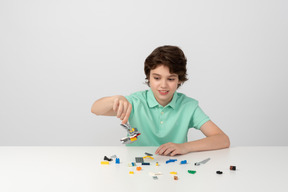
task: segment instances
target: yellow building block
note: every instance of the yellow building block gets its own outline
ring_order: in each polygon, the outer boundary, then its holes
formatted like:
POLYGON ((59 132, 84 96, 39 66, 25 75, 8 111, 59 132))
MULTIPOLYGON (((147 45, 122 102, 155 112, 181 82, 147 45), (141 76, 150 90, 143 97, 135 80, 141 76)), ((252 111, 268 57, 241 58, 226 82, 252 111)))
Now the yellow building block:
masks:
POLYGON ((101 161, 101 164, 106 165, 104 164, 109 165, 109 161, 101 161))
POLYGON ((134 174, 134 172, 133 171, 129 171, 129 174, 134 174))
POLYGON ((135 137, 129 139, 132 141, 136 141, 138 139, 135 137))
POLYGON ((147 158, 154 159, 154 158, 150 156, 146 156, 142 158, 145 158, 143 159, 147 158))
POLYGON ((176 175, 178 173, 176 172, 170 172, 170 174, 172 174, 176 175))

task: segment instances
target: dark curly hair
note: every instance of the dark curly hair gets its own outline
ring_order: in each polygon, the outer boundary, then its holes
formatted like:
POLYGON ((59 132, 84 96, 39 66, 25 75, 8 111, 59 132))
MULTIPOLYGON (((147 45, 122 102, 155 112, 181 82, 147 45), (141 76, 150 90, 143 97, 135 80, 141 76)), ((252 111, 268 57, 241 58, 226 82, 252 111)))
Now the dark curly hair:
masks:
MULTIPOLYGON (((156 68, 161 65, 163 65, 169 68, 169 71, 171 74, 174 73, 178 75, 179 80, 182 84, 189 79, 187 79, 187 71, 186 66, 187 60, 182 50, 178 47, 176 46, 167 45, 156 48, 148 57, 147 57, 144 63, 144 70, 146 77, 146 82, 150 87, 149 82, 150 71, 156 68)), ((180 86, 182 85, 178 85, 178 89, 180 86)))

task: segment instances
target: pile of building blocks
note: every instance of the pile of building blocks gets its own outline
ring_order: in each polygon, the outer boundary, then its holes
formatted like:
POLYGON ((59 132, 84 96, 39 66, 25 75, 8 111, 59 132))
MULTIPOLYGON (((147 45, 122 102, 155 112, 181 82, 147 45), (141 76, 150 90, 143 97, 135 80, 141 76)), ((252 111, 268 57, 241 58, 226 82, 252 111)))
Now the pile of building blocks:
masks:
POLYGON ((107 156, 104 156, 104 161, 101 161, 101 164, 104 165, 109 165, 109 162, 113 161, 114 157, 115 158, 115 162, 116 164, 120 164, 120 160, 119 157, 118 159, 116 155, 112 155, 109 159, 107 156))
MULTIPOLYGON (((145 153, 146 156, 142 157, 135 157, 135 162, 128 163, 128 167, 132 168, 135 167, 135 169, 137 172, 141 172, 142 168, 142 167, 138 165, 140 164, 143 166, 150 166, 151 164, 150 162, 146 162, 144 161, 145 159, 154 160, 153 154, 149 153, 145 153)), ((109 165, 109 162, 113 161, 114 158, 115 160, 115 164, 120 164, 120 159, 115 155, 114 155, 110 157, 104 156, 104 161, 101 161, 101 165, 109 165)), ((151 172, 149 172, 149 174, 154 180, 158 180, 158 176, 163 174, 160 172, 155 172, 157 173, 151 172)), ((210 159, 211 158, 207 158, 199 162, 195 162, 194 165, 195 166, 199 166, 203 164, 206 164, 210 159)), ((178 174, 176 171, 172 171, 171 170, 170 175, 172 175, 174 180, 178 180, 179 179, 178 174)), ((165 164, 177 162, 177 159, 168 159, 165 164)), ((177 164, 182 165, 187 165, 189 161, 185 160, 181 160, 180 163, 177 164)), ((188 174, 195 174, 196 172, 196 170, 192 170, 188 169, 188 174)), ((232 165, 228 168, 232 171, 236 171, 236 166, 232 166, 232 165)), ((216 174, 223 174, 223 171, 219 171, 221 170, 217 171, 216 170, 216 174)), ((129 174, 133 175, 135 172, 130 170, 129 173, 129 174)), ((159 164, 158 162, 154 162, 156 163, 152 165, 159 166, 159 164)))

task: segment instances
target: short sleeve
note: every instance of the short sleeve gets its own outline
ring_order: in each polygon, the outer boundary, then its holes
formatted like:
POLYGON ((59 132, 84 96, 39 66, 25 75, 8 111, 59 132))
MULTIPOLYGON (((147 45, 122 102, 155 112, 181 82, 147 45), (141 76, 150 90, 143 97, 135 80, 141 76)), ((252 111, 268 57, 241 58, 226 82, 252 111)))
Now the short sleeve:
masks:
POLYGON ((201 108, 197 105, 197 107, 195 109, 193 114, 192 115, 189 127, 192 128, 192 127, 198 129, 200 129, 203 124, 210 120, 210 118, 205 114, 201 108))
POLYGON ((132 96, 130 95, 128 96, 124 96, 132 105, 132 96))

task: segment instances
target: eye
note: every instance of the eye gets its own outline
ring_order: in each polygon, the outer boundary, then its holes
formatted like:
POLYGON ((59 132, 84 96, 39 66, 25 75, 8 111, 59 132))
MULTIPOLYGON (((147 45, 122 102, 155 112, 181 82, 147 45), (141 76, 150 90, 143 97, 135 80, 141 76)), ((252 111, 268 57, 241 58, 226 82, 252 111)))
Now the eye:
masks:
POLYGON ((154 76, 155 81, 156 80, 159 80, 161 78, 154 76))
POLYGON ((174 78, 168 78, 169 81, 174 81, 176 79, 174 78))

